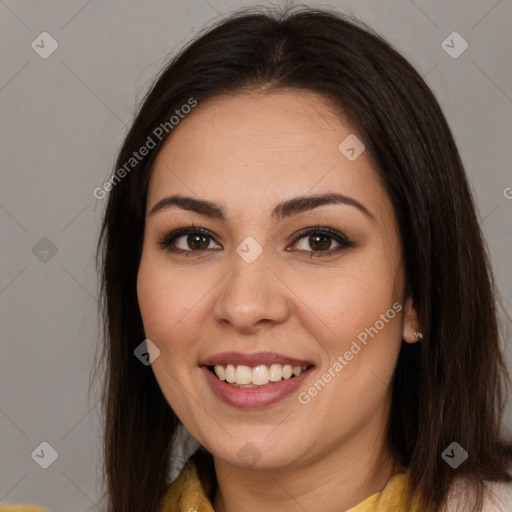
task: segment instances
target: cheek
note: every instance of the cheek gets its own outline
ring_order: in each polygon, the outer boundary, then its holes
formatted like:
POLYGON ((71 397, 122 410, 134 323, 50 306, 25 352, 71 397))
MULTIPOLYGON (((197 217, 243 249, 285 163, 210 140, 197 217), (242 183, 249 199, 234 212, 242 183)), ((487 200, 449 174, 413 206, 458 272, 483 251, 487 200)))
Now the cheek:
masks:
MULTIPOLYGON (((324 327, 313 329, 314 315, 308 314, 311 321, 309 328, 317 335, 316 339, 324 349, 321 372, 299 398, 323 421, 331 423, 334 431, 354 427, 359 427, 371 418, 388 393, 401 344, 403 306, 394 295, 394 275, 389 272, 382 274, 370 272, 359 272, 355 270, 330 280, 329 293, 321 295, 319 286, 315 294, 310 294, 308 306, 321 318, 324 327), (347 413, 353 419, 347 424, 347 413)), ((301 318, 306 318, 305 312, 301 318)))
POLYGON ((401 266, 397 264, 399 252, 394 252, 393 244, 374 244, 374 250, 364 252, 364 257, 347 258, 344 264, 322 276, 317 273, 314 279, 302 279, 298 296, 305 297, 302 319, 310 318, 308 328, 315 336, 324 349, 322 371, 332 371, 325 379, 333 379, 323 396, 324 403, 337 403, 342 411, 346 407, 358 407, 363 404, 376 404, 381 400, 392 377, 401 343, 403 308, 401 293, 401 266))
POLYGON ((194 342, 198 338, 197 327, 198 323, 194 316, 193 304, 197 302, 197 298, 190 292, 193 288, 187 280, 170 272, 167 265, 159 263, 156 258, 142 258, 137 278, 137 294, 146 338, 150 339, 159 349, 160 353, 151 366, 157 381, 169 404, 182 421, 190 422, 189 418, 193 415, 193 408, 183 389, 193 389, 194 381, 190 371, 191 365, 195 366, 197 357, 194 342))
POLYGON ((356 336, 366 328, 372 326, 396 301, 400 301, 401 297, 397 294, 396 277, 396 269, 391 267, 385 260, 377 258, 363 260, 354 257, 350 262, 336 270, 332 269, 323 275, 317 273, 310 278, 304 277, 294 282, 294 292, 311 312, 308 316, 305 309, 303 318, 307 316, 314 318, 323 326, 328 339, 345 340, 356 336))
POLYGON ((201 339, 205 338, 205 326, 210 318, 212 309, 212 299, 215 288, 222 276, 207 270, 201 272, 193 265, 187 268, 172 269, 168 261, 159 254, 148 253, 141 261, 137 278, 137 294, 146 337, 155 343, 159 348, 166 367, 182 372, 191 365, 196 366, 201 339))
POLYGON ((184 286, 182 279, 178 279, 164 267, 157 262, 142 258, 137 278, 137 290, 138 300, 146 336, 160 345, 168 343, 166 339, 171 339, 176 326, 185 319, 194 299, 190 286, 184 286))

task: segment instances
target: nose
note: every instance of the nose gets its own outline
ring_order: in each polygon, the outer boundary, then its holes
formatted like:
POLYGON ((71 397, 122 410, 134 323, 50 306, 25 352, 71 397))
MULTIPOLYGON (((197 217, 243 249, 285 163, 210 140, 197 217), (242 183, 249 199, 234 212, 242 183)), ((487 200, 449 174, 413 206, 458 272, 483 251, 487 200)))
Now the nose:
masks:
POLYGON ((248 334, 286 321, 290 313, 290 291, 276 275, 269 265, 269 261, 263 252, 253 263, 248 263, 235 253, 233 257, 233 268, 222 281, 219 288, 213 311, 217 321, 240 332, 248 334))

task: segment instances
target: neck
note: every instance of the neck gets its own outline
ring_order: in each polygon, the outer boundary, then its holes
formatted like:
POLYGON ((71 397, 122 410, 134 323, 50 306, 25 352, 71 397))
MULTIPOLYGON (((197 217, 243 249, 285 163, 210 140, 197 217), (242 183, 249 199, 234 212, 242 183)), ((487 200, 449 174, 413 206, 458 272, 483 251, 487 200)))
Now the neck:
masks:
POLYGON ((380 434, 378 442, 368 443, 368 432, 359 432, 358 439, 352 439, 343 446, 328 450, 315 460, 302 465, 290 465, 286 469, 262 471, 250 471, 237 468, 220 460, 214 459, 218 486, 213 505, 216 512, 254 512, 264 510, 306 510, 310 512, 338 512, 352 508, 373 494, 382 491, 391 477, 403 469, 384 448, 384 438, 380 434))

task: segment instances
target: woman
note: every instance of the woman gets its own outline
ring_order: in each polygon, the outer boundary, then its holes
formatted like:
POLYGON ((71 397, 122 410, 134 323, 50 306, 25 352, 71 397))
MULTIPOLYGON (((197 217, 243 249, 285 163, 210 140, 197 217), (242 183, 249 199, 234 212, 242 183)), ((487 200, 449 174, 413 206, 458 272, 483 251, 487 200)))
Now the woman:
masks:
POLYGON ((462 163, 441 109, 423 79, 390 45, 360 23, 326 11, 302 9, 283 13, 242 12, 225 19, 188 45, 162 72, 147 95, 120 152, 113 177, 94 194, 110 192, 98 248, 106 328, 105 447, 108 510, 112 512, 276 510, 343 511, 512 510, 510 493, 511 446, 500 437, 499 427, 508 377, 500 352, 492 275, 462 163))

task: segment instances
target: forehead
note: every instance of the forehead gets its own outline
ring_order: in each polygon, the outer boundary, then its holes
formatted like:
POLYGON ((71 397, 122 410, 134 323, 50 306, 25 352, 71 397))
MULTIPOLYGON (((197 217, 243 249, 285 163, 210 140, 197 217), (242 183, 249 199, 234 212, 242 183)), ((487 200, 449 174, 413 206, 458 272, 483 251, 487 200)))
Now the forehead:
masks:
POLYGON ((344 152, 343 140, 357 141, 355 131, 330 102, 318 94, 302 91, 243 93, 213 98, 201 103, 176 127, 156 159, 149 187, 148 208, 166 194, 185 192, 222 202, 251 201, 262 202, 263 196, 274 199, 311 193, 323 193, 335 190, 381 208, 387 200, 387 196, 367 153, 363 151, 355 160, 350 160, 344 152))

